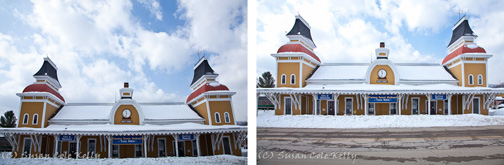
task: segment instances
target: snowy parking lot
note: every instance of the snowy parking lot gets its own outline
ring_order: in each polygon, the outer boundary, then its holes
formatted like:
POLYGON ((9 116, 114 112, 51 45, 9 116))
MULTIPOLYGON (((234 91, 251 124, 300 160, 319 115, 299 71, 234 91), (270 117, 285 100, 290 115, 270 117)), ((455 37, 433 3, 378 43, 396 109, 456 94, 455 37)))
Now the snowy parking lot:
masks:
POLYGON ((400 128, 409 127, 435 127, 458 126, 475 126, 498 125, 504 125, 504 109, 497 110, 491 110, 489 116, 485 115, 472 114, 456 115, 393 115, 371 116, 325 116, 303 115, 274 115, 274 111, 267 111, 259 110, 257 118, 257 127, 264 127, 309 128, 391 128, 396 127, 400 128))

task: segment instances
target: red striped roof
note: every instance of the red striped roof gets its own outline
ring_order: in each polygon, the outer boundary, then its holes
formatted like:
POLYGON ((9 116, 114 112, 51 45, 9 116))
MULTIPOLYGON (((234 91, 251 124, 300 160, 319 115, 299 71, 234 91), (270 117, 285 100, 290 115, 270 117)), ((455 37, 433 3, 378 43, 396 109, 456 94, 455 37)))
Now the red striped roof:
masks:
POLYGON ((285 44, 278 49, 277 53, 286 52, 300 52, 305 53, 309 55, 319 62, 321 62, 319 58, 311 51, 307 49, 303 46, 300 44, 285 44))
POLYGON ((463 46, 462 46, 445 57, 442 63, 443 64, 444 64, 454 58, 458 56, 459 55, 466 53, 486 53, 485 49, 484 49, 480 47, 479 46, 473 49, 470 48, 465 45, 463 46))
POLYGON ((221 84, 217 86, 213 86, 208 83, 206 83, 206 84, 202 86, 195 91, 189 95, 186 101, 186 103, 187 103, 198 96, 206 92, 211 91, 227 91, 229 90, 226 86, 221 84))
POLYGON ((65 102, 64 98, 56 91, 50 87, 46 84, 32 84, 28 86, 23 90, 23 93, 28 92, 46 92, 50 93, 54 95, 60 99, 64 102, 65 102))

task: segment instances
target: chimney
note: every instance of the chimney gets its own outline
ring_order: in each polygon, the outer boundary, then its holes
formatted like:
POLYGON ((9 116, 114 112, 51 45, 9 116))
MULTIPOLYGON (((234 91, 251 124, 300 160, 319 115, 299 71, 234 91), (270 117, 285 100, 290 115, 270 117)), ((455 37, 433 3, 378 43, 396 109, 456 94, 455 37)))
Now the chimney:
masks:
POLYGON ((387 48, 385 48, 385 42, 380 42, 380 47, 376 49, 375 50, 377 59, 388 59, 389 49, 387 48))
POLYGON ((128 82, 124 82, 124 88, 120 89, 120 93, 121 99, 132 99, 133 91, 135 91, 131 88, 129 88, 129 84, 128 82))

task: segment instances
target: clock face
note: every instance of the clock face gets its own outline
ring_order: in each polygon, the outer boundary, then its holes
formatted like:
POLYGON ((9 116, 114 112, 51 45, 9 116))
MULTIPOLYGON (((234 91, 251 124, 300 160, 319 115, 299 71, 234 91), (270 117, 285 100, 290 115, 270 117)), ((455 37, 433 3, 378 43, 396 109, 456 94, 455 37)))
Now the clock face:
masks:
POLYGON ((124 111, 123 109, 122 116, 123 114, 123 118, 130 118, 131 116, 131 111, 129 109, 125 109, 124 111))
POLYGON ((379 79, 380 78, 385 78, 387 74, 387 73, 384 69, 380 69, 378 72, 379 79))

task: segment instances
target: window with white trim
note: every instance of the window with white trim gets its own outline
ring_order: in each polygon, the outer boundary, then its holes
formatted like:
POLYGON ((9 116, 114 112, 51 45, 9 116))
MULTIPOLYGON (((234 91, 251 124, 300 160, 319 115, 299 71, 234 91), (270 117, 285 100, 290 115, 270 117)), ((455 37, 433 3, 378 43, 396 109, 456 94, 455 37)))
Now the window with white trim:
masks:
POLYGON ((23 124, 28 124, 29 118, 29 114, 25 113, 23 117, 23 124))
POLYGON ((34 125, 38 124, 38 114, 34 114, 33 117, 32 125, 33 124, 34 125))
POLYGON ((287 75, 283 74, 281 76, 281 84, 286 84, 286 76, 287 75))
POLYGON ((215 116, 215 119, 216 123, 221 123, 220 116, 220 115, 217 111, 214 116, 215 116))
POLYGON ((225 123, 230 123, 230 117, 228 112, 225 112, 224 115, 225 119, 225 123))
POLYGON ((473 85, 474 84, 473 80, 473 76, 471 73, 468 77, 468 79, 469 83, 468 81, 469 85, 473 85))
POLYGON ((478 85, 483 85, 483 77, 480 73, 478 76, 477 82, 478 80, 478 85))
POLYGON ((292 85, 296 84, 295 81, 296 83, 296 78, 295 74, 291 74, 290 80, 290 84, 292 84, 292 85))

